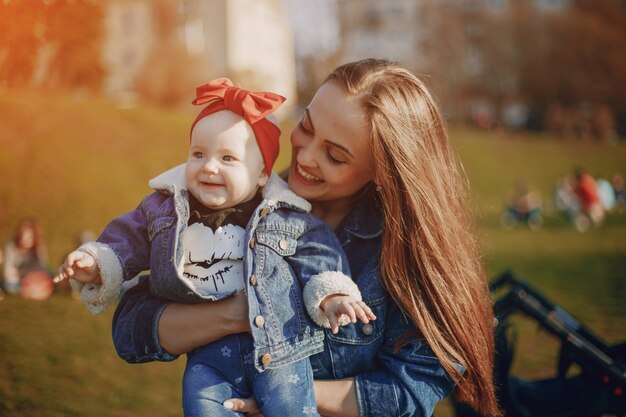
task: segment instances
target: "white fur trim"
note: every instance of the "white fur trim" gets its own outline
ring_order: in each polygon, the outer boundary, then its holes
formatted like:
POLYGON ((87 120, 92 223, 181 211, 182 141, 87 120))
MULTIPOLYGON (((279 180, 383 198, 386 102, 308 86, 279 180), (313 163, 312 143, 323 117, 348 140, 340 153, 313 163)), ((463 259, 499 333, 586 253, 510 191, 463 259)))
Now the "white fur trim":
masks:
POLYGON ((268 182, 263 189, 262 194, 265 199, 271 201, 279 201, 284 202, 301 209, 306 212, 311 212, 311 204, 306 200, 298 196, 289 189, 287 183, 275 173, 272 173, 268 182))
POLYGON ((153 189, 158 191, 162 189, 174 194, 174 188, 181 189, 187 189, 185 177, 185 163, 183 163, 162 173, 149 181, 148 185, 153 189))
POLYGON ((102 313, 107 307, 117 301, 121 293, 123 278, 123 271, 121 263, 117 256, 109 246, 105 244, 97 242, 89 242, 80 246, 77 250, 90 254, 95 259, 101 275, 102 284, 86 284, 71 279, 70 284, 74 290, 80 294, 83 301, 89 310, 95 315, 102 313))
MULTIPOLYGON (((322 310, 320 306, 321 302, 327 297, 334 294, 344 294, 352 297, 359 301, 362 300, 361 294, 357 286, 351 278, 340 272, 334 271, 327 271, 314 275, 307 283, 303 291, 304 302, 310 316, 315 323, 323 327, 330 328, 330 324, 326 315, 322 310)), ((343 315, 339 321, 339 325, 343 326, 350 323, 349 317, 343 315)))

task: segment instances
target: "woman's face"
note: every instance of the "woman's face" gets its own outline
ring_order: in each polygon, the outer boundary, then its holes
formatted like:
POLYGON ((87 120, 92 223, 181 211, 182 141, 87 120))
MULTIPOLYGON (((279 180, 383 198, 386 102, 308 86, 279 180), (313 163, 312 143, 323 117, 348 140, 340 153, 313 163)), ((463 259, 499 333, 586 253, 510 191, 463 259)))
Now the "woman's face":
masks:
POLYGON ((30 249, 34 247, 35 243, 35 233, 33 229, 29 226, 25 226, 20 230, 19 237, 19 242, 18 242, 21 247, 30 249))
POLYGON ((288 180, 289 186, 297 195, 314 202, 338 203, 348 201, 366 184, 372 180, 374 163, 369 141, 369 131, 366 126, 364 113, 355 98, 350 97, 339 87, 331 83, 325 83, 318 91, 307 108, 298 125, 291 134, 292 157, 288 180))

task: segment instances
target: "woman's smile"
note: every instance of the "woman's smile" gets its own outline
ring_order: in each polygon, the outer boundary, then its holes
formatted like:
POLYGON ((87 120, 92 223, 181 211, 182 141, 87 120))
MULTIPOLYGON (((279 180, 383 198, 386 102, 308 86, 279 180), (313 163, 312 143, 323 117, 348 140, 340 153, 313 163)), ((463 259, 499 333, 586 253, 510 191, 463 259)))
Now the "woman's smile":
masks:
POLYGON ((300 164, 296 164, 296 166, 297 178, 301 180, 306 184, 309 183, 318 184, 324 182, 324 180, 307 172, 300 164))

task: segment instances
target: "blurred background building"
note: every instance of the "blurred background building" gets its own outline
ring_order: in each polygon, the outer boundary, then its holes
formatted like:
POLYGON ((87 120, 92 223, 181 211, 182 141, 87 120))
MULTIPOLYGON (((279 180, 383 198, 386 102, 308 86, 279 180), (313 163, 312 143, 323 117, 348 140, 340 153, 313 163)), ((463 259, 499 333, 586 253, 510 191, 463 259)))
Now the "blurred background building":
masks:
POLYGON ((194 86, 214 78, 225 76, 253 90, 270 90, 289 97, 291 103, 297 101, 294 50, 291 31, 284 6, 279 0, 188 0, 166 1, 138 0, 113 0, 104 4, 104 40, 102 53, 105 69, 104 92, 124 100, 132 100, 137 96, 166 104, 174 104, 188 95, 194 86))
POLYGON ((111 0, 103 3, 89 0, 5 0, 0 5, 0 86, 99 92, 116 98, 128 106, 140 100, 162 105, 174 105, 189 102, 189 91, 209 79, 224 75, 249 88, 276 91, 288 97, 291 105, 306 103, 330 70, 340 63, 366 57, 383 57, 395 60, 421 76, 438 97, 450 122, 469 123, 482 128, 549 130, 566 137, 591 138, 610 143, 626 133, 626 69, 626 3, 621 0, 361 0, 111 0))

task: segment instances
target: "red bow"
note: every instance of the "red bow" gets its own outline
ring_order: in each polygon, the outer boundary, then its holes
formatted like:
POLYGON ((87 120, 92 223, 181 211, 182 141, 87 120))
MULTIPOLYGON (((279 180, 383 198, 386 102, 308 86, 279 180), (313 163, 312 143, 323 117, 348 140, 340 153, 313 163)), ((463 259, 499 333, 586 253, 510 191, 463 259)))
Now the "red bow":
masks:
POLYGON ((224 108, 242 116, 248 123, 252 125, 275 111, 286 99, 278 94, 267 92, 252 92, 238 87, 234 87, 232 82, 226 78, 219 78, 196 88, 196 99, 192 101, 192 104, 201 105, 222 100, 224 108))
POLYGON ((279 148, 280 128, 265 117, 274 112, 286 99, 278 94, 267 92, 253 92, 233 86, 232 82, 226 78, 219 78, 196 88, 196 99, 191 102, 196 105, 208 104, 198 115, 192 124, 190 136, 197 122, 207 115, 223 110, 229 110, 243 117, 245 121, 251 125, 264 161, 266 173, 270 175, 273 164, 278 156, 279 148))

